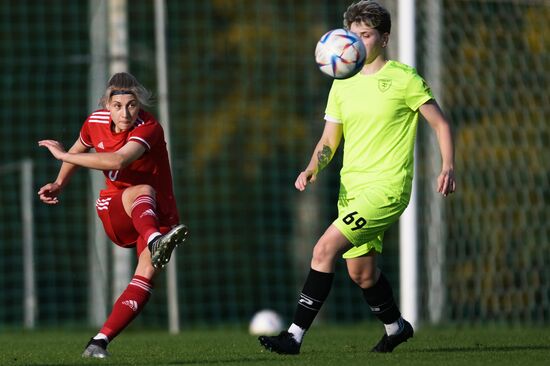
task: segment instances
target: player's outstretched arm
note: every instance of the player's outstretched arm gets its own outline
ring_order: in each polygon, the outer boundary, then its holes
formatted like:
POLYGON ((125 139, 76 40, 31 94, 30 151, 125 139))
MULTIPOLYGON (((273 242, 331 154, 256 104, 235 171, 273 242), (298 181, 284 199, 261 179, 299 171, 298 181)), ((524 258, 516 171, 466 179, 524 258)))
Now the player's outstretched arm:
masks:
POLYGON ((456 188, 456 183, 454 173, 454 146, 451 128, 449 123, 435 100, 431 100, 419 107, 420 112, 426 119, 436 134, 440 150, 442 161, 442 168, 437 180, 437 191, 445 196, 454 192, 456 188))
POLYGON ((296 189, 303 191, 309 183, 314 183, 318 173, 328 165, 332 158, 342 138, 342 125, 339 123, 329 122, 327 121, 322 135, 314 150, 310 161, 306 169, 299 174, 295 182, 296 189))
MULTIPOLYGON (((47 204, 53 205, 59 202, 58 196, 65 185, 67 185, 71 177, 78 168, 78 166, 76 165, 64 162, 61 167, 55 181, 47 184, 40 188, 38 194, 41 201, 47 204)), ((69 150, 70 153, 83 153, 90 150, 77 139, 77 140, 69 150)), ((65 151, 63 147, 59 142, 51 140, 44 140, 49 142, 50 147, 51 145, 50 151, 55 150, 54 158, 55 154, 64 153, 65 151)), ((39 146, 45 146, 39 142, 39 146)))
POLYGON ((80 141, 76 142, 87 149, 83 151, 79 150, 73 150, 65 151, 59 142, 52 140, 41 140, 38 145, 48 148, 55 158, 69 164, 75 165, 92 169, 103 170, 120 170, 139 158, 145 152, 145 148, 141 143, 134 141, 130 141, 118 150, 114 152, 87 153, 88 150, 80 141))

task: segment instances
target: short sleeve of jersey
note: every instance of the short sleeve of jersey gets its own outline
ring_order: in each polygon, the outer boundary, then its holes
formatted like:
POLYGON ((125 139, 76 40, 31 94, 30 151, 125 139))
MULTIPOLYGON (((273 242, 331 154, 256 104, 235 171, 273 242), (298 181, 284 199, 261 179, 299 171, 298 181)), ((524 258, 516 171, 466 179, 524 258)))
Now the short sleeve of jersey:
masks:
POLYGON ((164 140, 164 134, 161 125, 157 122, 151 119, 137 126, 130 134, 128 141, 133 141, 137 142, 141 144, 145 147, 148 152, 151 148, 164 140))
POLYGON ((92 139, 90 135, 89 130, 88 120, 86 120, 82 126, 81 129, 79 138, 82 144, 89 148, 93 148, 92 139))
POLYGON ((418 108, 429 100, 434 98, 431 90, 423 78, 419 76, 415 71, 412 75, 412 77, 407 86, 406 99, 406 103, 412 110, 416 111, 418 108))
POLYGON ((333 82, 333 83, 329 92, 327 104, 325 111, 325 120, 331 122, 342 123, 342 119, 341 115, 340 106, 337 95, 338 95, 338 91, 337 82, 333 82))

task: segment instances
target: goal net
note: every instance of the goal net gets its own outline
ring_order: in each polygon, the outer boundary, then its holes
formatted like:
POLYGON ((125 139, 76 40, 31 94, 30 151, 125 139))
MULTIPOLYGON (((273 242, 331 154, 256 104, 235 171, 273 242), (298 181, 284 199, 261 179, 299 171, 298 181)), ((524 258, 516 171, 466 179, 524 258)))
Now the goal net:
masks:
MULTIPOLYGON (((323 113, 331 81, 318 72, 313 55, 316 42, 326 30, 341 27, 342 13, 352 1, 166 0, 166 40, 171 152, 176 196, 182 220, 191 229, 189 241, 176 251, 179 313, 182 326, 244 324, 258 309, 271 308, 290 318, 296 304, 298 291, 307 272, 313 245, 335 216, 341 151, 309 191, 300 194, 292 187, 298 172, 305 167, 323 128, 323 113)), ((440 163, 433 133, 424 120, 419 125, 417 162, 419 263, 419 305, 421 321, 470 323, 489 322, 550 324, 550 104, 549 95, 550 4, 544 0, 429 0, 416 2, 416 60, 418 72, 426 78, 452 124, 456 139, 457 192, 444 200, 433 193, 440 163)), ((0 326, 22 326, 29 313, 37 325, 89 324, 90 280, 101 274, 89 272, 89 230, 94 214, 89 201, 90 180, 88 172, 77 172, 56 207, 46 207, 35 198, 40 186, 54 179, 60 164, 35 142, 48 137, 72 145, 96 95, 89 92, 91 65, 110 61, 107 51, 92 53, 90 23, 107 0, 75 1, 58 0, 40 1, 0 1, 1 67, 2 71, 0 104, 3 120, 0 137, 0 326), (32 188, 36 312, 26 301, 23 246, 26 228, 21 200, 28 188, 32 188), (21 169, 10 166, 25 157, 32 158, 34 178, 30 186, 21 183, 21 169)), ((157 94, 154 1, 132 1, 128 9, 128 68, 144 85, 157 94)), ((357 286, 349 280, 343 262, 338 260, 334 285, 321 317, 326 322, 350 322, 372 318, 357 286)), ((397 224, 385 235, 384 252, 379 261, 399 300, 399 229, 397 224)), ((165 276, 160 276, 151 301, 136 323, 167 328, 165 276)), ((394 18, 389 57, 396 59, 398 0, 386 0, 394 18)), ((158 105, 150 108, 158 116, 158 105)))

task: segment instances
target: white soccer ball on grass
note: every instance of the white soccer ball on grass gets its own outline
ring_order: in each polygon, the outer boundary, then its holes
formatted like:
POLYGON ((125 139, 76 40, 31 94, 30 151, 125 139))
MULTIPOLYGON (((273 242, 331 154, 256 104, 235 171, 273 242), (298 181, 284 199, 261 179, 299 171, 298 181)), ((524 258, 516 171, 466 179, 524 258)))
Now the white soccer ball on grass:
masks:
POLYGON ((283 321, 280 315, 276 312, 268 309, 264 309, 255 313, 250 322, 249 327, 249 333, 253 335, 274 335, 279 333, 283 328, 283 321))

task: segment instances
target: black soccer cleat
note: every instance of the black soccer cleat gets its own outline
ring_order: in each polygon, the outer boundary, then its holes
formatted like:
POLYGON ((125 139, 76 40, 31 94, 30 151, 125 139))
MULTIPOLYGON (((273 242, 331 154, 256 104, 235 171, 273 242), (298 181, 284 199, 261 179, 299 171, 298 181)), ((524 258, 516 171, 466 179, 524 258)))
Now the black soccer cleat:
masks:
POLYGON ((106 358, 110 356, 110 355, 106 348, 107 348, 108 342, 103 339, 92 339, 88 343, 83 353, 82 352, 82 357, 87 358, 106 358))
POLYGON ((159 269, 164 267, 169 261, 172 253, 176 246, 180 245, 186 240, 188 233, 188 228, 182 224, 174 227, 169 232, 154 239, 148 246, 151 253, 151 260, 153 267, 159 269))
POLYGON ((299 354, 301 344, 297 342, 294 338, 292 334, 287 331, 282 331, 279 335, 275 336, 259 336, 258 339, 263 347, 272 352, 275 352, 281 354, 287 354, 292 355, 299 354))
POLYGON ((384 353, 391 353, 395 347, 413 337, 414 332, 413 328, 411 324, 405 320, 403 320, 403 328, 401 332, 397 334, 389 336, 385 333, 376 346, 371 349, 371 352, 384 353))

